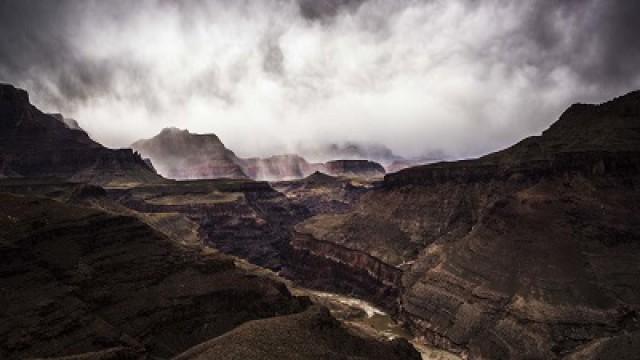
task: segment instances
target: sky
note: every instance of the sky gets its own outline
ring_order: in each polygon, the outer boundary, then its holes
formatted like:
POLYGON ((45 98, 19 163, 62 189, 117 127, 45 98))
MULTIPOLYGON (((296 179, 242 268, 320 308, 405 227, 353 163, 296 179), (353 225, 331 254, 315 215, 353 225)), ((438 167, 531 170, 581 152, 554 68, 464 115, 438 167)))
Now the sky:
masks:
POLYGON ((200 133, 215 133, 240 156, 257 156, 294 151, 302 146, 350 142, 385 145, 401 156, 418 157, 437 152, 451 158, 471 157, 497 150, 546 129, 572 102, 599 103, 640 87, 640 0, 525 0, 226 0, 58 1, 4 0, 0 2, 0 80, 28 90, 33 104, 48 112, 58 112, 75 119, 96 140, 110 147, 126 147, 138 139, 152 137, 168 125, 200 133))

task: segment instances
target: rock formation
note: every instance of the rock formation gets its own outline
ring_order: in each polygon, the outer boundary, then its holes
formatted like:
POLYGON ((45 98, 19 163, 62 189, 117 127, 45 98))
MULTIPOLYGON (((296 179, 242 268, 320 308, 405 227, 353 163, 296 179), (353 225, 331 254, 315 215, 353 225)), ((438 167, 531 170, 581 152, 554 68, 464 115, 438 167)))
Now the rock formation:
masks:
POLYGON ((193 134, 187 131, 174 128, 166 128, 153 138, 146 140, 141 140, 132 144, 132 148, 140 152, 145 158, 150 158, 158 172, 168 178, 181 180, 188 179, 234 178, 247 178, 241 167, 242 161, 230 150, 226 148, 217 136, 213 134, 193 134))
POLYGON ((552 359, 568 356, 577 358, 633 358, 637 353, 640 328, 640 271, 637 260, 640 254, 640 93, 635 92, 600 105, 573 105, 542 135, 528 138, 505 150, 474 160, 440 163, 411 168, 387 175, 381 187, 364 194, 353 209, 343 214, 320 214, 297 226, 296 246, 314 257, 367 274, 381 283, 379 294, 397 295, 396 312, 419 334, 431 343, 464 353, 471 358, 552 359), (394 279, 385 268, 402 272, 394 279))
POLYGON ((162 180, 139 156, 129 149, 110 150, 90 139, 84 131, 71 127, 63 121, 61 116, 45 114, 30 104, 27 92, 5 84, 0 84, 0 176, 9 177, 54 176, 95 183, 115 185, 119 184, 162 180))
POLYGON ((317 171, 307 177, 299 180, 276 182, 272 183, 273 188, 284 194, 290 203, 294 204, 309 211, 309 213, 315 215, 323 213, 340 213, 348 210, 357 199, 361 195, 368 190, 368 184, 362 184, 348 178, 330 176, 321 172, 317 171))
MULTIPOLYGON (((181 130, 174 128, 166 128, 153 138, 136 142, 131 146, 145 157, 149 158, 159 173, 166 177, 179 180, 229 178, 236 179, 249 178, 261 181, 278 181, 304 178, 317 171, 325 172, 331 175, 355 177, 380 177, 384 175, 384 168, 375 162, 364 160, 338 160, 325 163, 311 163, 301 156, 293 154, 276 155, 264 158, 239 158, 231 150, 227 149, 217 136, 213 134, 193 134, 186 130, 181 130)), ((364 156, 363 150, 354 145, 353 148, 334 148, 340 152, 357 151, 360 155, 364 156)))
POLYGON ((71 118, 65 118, 62 114, 56 113, 51 113, 53 114, 48 114, 67 126, 68 128, 78 130, 82 130, 84 131, 76 120, 71 118))
POLYGON ((291 154, 277 155, 265 158, 251 158, 243 160, 243 165, 244 171, 250 178, 258 180, 280 180, 299 179, 307 176, 317 170, 322 168, 322 164, 310 164, 302 156, 291 154))
POLYGON ((336 176, 359 177, 367 178, 382 177, 385 173, 385 169, 380 164, 367 160, 333 160, 324 164, 324 169, 328 174, 336 176))

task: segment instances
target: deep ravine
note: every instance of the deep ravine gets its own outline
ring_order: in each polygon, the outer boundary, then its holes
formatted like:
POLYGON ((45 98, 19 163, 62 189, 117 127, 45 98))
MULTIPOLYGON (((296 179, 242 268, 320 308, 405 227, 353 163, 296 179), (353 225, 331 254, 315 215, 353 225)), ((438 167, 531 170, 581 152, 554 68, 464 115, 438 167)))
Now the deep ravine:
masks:
POLYGON ((385 341, 397 338, 403 338, 410 342, 421 355, 423 360, 461 360, 462 358, 453 353, 430 346, 407 330, 404 326, 385 311, 367 301, 346 295, 323 291, 319 291, 305 288, 283 277, 272 271, 250 263, 237 257, 234 262, 239 268, 279 281, 287 285, 292 294, 298 296, 306 296, 313 302, 328 308, 333 316, 340 321, 351 330, 385 341))

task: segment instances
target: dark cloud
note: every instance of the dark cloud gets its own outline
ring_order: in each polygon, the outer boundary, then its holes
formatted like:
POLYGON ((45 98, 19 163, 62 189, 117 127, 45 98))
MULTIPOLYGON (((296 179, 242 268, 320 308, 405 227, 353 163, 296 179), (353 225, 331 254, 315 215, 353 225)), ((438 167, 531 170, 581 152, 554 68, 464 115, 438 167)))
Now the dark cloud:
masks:
POLYGON ((640 31, 640 24, 637 20, 640 13, 640 2, 631 0, 610 1, 594 0, 568 0, 566 1, 537 1, 527 14, 524 27, 518 39, 531 42, 531 50, 538 55, 532 59, 536 65, 543 67, 554 67, 560 65, 566 65, 578 73, 587 82, 602 86, 615 86, 629 80, 629 76, 640 63, 640 39, 637 35, 640 31))
POLYGON ((311 20, 326 19, 337 15, 341 11, 347 10, 352 11, 356 10, 360 4, 367 0, 298 0, 301 15, 305 18, 311 20))
POLYGON ((72 1, 2 0, 0 4, 0 79, 28 89, 46 111, 63 111, 94 131, 94 137, 111 145, 125 145, 169 125, 217 132, 231 145, 248 154, 309 140, 327 143, 352 141, 385 143, 398 153, 413 155, 438 150, 462 156, 489 151, 543 128, 571 101, 601 101, 640 86, 640 21, 640 2, 633 0, 535 0, 527 1, 489 0, 214 0, 72 1), (262 142, 238 134, 260 133, 262 142))

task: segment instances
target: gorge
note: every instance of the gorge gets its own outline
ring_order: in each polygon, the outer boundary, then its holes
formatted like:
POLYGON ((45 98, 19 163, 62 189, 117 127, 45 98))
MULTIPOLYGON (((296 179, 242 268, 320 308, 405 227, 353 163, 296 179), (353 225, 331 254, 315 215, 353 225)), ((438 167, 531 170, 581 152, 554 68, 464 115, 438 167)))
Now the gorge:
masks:
MULTIPOLYGON (((504 150, 476 159, 412 167, 380 177, 379 165, 358 164, 359 173, 342 170, 337 177, 315 170, 301 179, 267 182, 241 177, 175 181, 157 175, 153 166, 131 150, 110 150, 91 140, 86 133, 34 108, 23 91, 5 84, 0 87, 0 124, 2 128, 0 234, 4 264, 0 281, 5 289, 1 353, 6 358, 78 356, 83 359, 154 358, 205 359, 224 352, 226 358, 335 358, 407 359, 420 357, 407 341, 411 340, 426 358, 632 359, 638 351, 639 237, 640 93, 636 91, 599 105, 572 104, 549 129, 504 150)), ((220 139, 170 129, 182 138, 181 146, 192 146, 226 156, 219 168, 236 175, 243 171, 227 148, 205 146, 220 139)), ((172 143, 160 142, 153 152, 179 155, 172 143)), ((190 167, 190 160, 175 158, 175 172, 190 167)))

